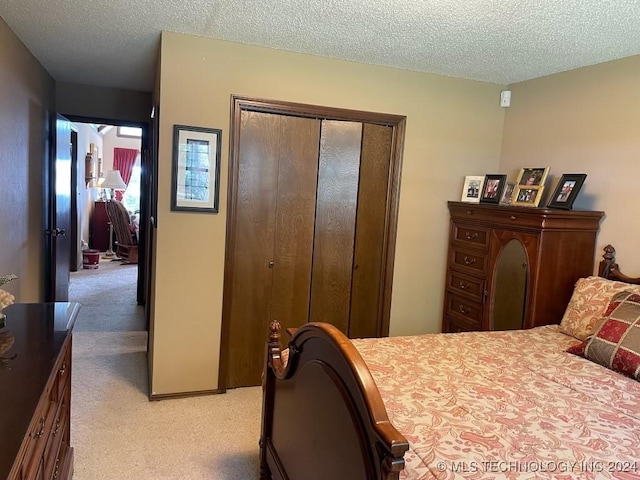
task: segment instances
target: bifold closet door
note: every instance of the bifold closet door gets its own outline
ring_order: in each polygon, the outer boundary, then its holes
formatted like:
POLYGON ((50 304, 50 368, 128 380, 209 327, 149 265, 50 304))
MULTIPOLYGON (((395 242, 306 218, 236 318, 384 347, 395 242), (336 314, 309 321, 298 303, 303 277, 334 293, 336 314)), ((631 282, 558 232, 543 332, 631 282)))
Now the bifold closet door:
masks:
POLYGON ((357 208, 362 132, 362 123, 354 122, 323 120, 321 128, 313 260, 313 272, 311 290, 311 305, 309 321, 327 322, 337 326, 343 333, 348 333, 350 310, 356 212, 357 208))
POLYGON ((393 131, 392 127, 354 122, 324 120, 321 131, 314 246, 312 273, 310 321, 321 321, 332 323, 351 338, 381 336, 381 314, 384 237, 389 183, 389 169, 393 131))
POLYGON ((349 338, 376 337, 382 335, 382 305, 383 295, 382 284, 384 260, 385 235, 389 184, 390 180, 389 175, 393 128, 381 125, 363 124, 358 190, 358 203, 355 230, 355 237, 350 315, 348 333, 349 338))
POLYGON ((264 360, 264 344, 270 318, 278 319, 285 328, 301 325, 307 321, 311 268, 313 227, 320 121, 312 119, 242 110, 241 117, 235 234, 229 332, 229 359, 227 381, 227 388, 259 384, 264 360))

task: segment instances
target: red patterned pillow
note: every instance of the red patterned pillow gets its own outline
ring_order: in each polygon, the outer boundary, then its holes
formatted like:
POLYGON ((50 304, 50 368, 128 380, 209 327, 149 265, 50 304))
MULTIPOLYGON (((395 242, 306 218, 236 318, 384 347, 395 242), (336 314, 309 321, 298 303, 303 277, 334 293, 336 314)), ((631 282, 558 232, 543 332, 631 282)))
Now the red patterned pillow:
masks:
POLYGON ((581 340, 585 340, 594 333, 600 320, 607 315, 606 310, 615 294, 624 291, 631 291, 640 295, 640 286, 593 276, 580 279, 576 282, 572 295, 560 324, 560 331, 581 340))
POLYGON ((607 310, 608 315, 603 320, 590 339, 567 350, 568 352, 583 356, 592 361, 640 381, 640 294, 628 291, 615 294, 607 310))

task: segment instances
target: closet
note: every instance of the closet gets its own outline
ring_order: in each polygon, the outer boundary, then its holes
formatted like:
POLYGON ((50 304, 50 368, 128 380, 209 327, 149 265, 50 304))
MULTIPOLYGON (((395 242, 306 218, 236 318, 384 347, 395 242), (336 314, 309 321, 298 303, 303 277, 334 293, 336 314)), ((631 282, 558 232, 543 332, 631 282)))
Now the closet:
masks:
POLYGON ((398 138, 404 124, 404 117, 391 116, 383 123, 379 114, 372 114, 368 122, 366 113, 330 109, 290 104, 257 103, 236 98, 230 169, 221 369, 222 389, 259 384, 263 368, 266 338, 270 321, 277 320, 284 328, 297 327, 309 321, 330 322, 351 338, 387 336, 397 204, 400 148, 398 138))

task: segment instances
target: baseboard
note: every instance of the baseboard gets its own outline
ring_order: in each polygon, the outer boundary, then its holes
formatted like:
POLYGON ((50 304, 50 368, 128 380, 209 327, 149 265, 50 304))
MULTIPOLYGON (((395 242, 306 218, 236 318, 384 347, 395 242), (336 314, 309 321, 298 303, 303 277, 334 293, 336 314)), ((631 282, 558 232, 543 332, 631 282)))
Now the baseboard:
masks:
POLYGON ((153 394, 149 395, 149 400, 153 401, 160 400, 173 399, 189 397, 202 396, 209 395, 225 393, 220 391, 217 389, 213 390, 209 390, 188 392, 183 392, 163 394, 153 394))

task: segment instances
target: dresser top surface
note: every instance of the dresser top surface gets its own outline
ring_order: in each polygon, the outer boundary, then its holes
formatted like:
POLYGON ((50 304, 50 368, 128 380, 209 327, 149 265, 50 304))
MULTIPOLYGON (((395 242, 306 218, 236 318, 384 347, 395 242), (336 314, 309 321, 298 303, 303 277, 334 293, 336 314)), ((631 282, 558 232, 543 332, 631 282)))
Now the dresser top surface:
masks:
POLYGON ((593 217, 603 217, 604 211, 554 209, 543 207, 537 207, 519 206, 511 205, 507 206, 492 204, 475 203, 456 201, 448 201, 448 205, 449 209, 480 209, 488 211, 503 212, 514 212, 540 216, 565 216, 574 217, 578 216, 593 217))

